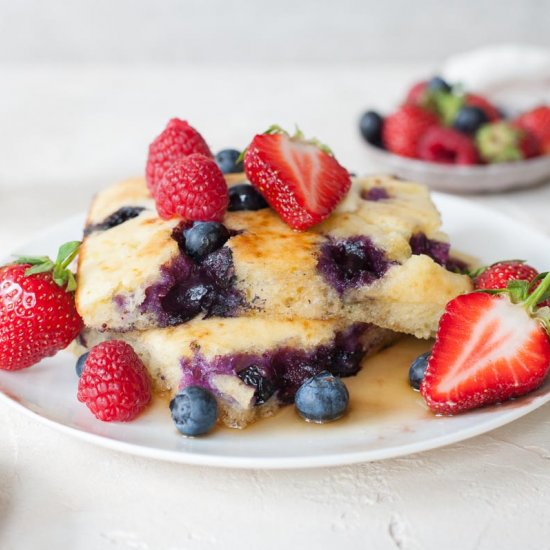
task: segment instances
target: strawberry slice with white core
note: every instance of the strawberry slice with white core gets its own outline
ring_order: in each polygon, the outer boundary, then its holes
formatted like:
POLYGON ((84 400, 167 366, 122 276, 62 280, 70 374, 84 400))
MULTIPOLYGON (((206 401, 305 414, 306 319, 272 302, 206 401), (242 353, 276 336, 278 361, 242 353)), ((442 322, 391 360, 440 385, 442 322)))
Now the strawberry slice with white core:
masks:
POLYGON ((313 140, 306 141, 299 131, 292 137, 278 127, 271 127, 268 133, 256 135, 247 149, 244 158, 245 171, 249 180, 264 196, 270 205, 291 228, 299 230, 304 230, 325 220, 349 190, 351 183, 348 171, 339 164, 326 147, 313 140))
POLYGON ((546 290, 536 291, 528 298, 529 287, 527 283, 511 285, 517 290, 511 291, 497 291, 491 294, 478 292, 460 296, 449 302, 441 319, 435 343, 420 391, 429 407, 434 412, 447 415, 499 402, 528 393, 541 385, 550 369, 550 340, 548 334, 548 319, 542 309, 534 313, 537 303, 547 292, 550 281, 550 275, 544 278, 546 290), (520 303, 513 303, 520 297, 520 303))

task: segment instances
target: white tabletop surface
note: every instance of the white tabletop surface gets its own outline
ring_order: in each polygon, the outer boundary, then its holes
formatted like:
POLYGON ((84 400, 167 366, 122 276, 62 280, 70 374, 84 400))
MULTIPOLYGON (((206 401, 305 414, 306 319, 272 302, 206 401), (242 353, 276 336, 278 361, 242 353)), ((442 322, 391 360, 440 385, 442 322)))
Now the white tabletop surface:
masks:
MULTIPOLYGON (((0 546, 1 550, 41 548, 170 550, 254 548, 265 550, 287 548, 365 548, 410 550, 438 548, 483 549, 550 548, 550 405, 494 432, 438 450, 382 462, 307 471, 243 471, 174 465, 120 454, 72 439, 36 422, 0 402, 0 546)), ((356 118, 367 106, 390 107, 410 80, 429 71, 430 67, 369 65, 332 67, 320 65, 306 68, 232 67, 40 67, 0 66, 0 255, 4 255, 38 230, 84 208, 95 190, 115 179, 142 172, 146 145, 172 115, 190 119, 214 148, 245 145, 252 134, 276 122, 290 126, 296 121, 306 133, 328 142, 347 168, 361 173, 377 169, 368 163, 356 130, 356 118)), ((549 185, 523 191, 474 199, 550 234, 550 189, 549 185)))

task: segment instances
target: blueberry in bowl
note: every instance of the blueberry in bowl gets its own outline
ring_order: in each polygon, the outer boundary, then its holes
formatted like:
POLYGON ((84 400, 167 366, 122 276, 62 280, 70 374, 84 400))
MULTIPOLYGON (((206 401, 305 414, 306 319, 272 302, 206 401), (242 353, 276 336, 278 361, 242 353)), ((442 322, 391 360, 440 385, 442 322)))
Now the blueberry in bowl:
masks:
POLYGON ((358 122, 369 156, 387 171, 407 180, 425 183, 433 189, 456 193, 474 193, 495 192, 527 186, 546 181, 550 174, 550 105, 543 105, 514 117, 506 118, 505 110, 493 103, 491 98, 466 89, 458 83, 447 81, 439 75, 415 83, 405 95, 404 101, 390 113, 381 114, 371 110, 364 114, 358 122))

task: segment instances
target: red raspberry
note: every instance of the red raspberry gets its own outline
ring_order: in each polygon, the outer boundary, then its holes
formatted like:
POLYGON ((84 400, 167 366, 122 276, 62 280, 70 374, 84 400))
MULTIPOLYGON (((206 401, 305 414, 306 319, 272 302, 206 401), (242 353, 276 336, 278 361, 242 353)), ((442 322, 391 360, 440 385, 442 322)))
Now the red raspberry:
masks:
POLYGON ((134 419, 145 407, 151 399, 151 383, 146 368, 131 346, 120 340, 114 340, 101 343, 91 349, 85 363, 78 387, 78 400, 86 404, 92 413, 100 420, 107 422, 114 421, 125 422, 134 419))
POLYGON ((146 167, 146 176, 147 186, 154 197, 158 184, 166 172, 176 160, 194 153, 200 153, 208 157, 213 156, 208 146, 202 136, 192 127, 185 121, 173 117, 168 123, 166 127, 160 135, 150 144, 148 157, 146 167))
POLYGON ((383 128, 383 142, 386 148, 395 154, 407 157, 416 158, 419 140, 430 127, 438 124, 438 120, 435 115, 413 104, 405 104, 394 113, 386 118, 383 128))
POLYGON ((228 190, 224 176, 214 160, 201 154, 193 154, 176 161, 170 169, 165 173, 156 190, 156 204, 159 215, 165 219, 180 217, 190 221, 221 221, 228 206, 228 190))
POLYGON ((516 280, 523 280, 530 282, 538 275, 538 271, 534 268, 520 261, 515 260, 498 262, 488 267, 477 276, 474 280, 474 285, 475 289, 502 289, 506 288, 509 281, 516 280))
POLYGON ((473 140, 460 132, 451 128, 439 127, 433 127, 428 129, 420 141, 418 151, 419 158, 427 161, 446 164, 472 165, 478 163, 478 155, 473 140))

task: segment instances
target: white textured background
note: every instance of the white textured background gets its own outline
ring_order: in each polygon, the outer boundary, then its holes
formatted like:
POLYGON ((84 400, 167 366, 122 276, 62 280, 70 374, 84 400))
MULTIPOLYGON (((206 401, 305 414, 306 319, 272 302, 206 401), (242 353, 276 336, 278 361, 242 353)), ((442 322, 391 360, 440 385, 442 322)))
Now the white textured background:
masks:
POLYGON ((183 62, 232 63, 238 61, 268 63, 305 62, 309 63, 422 60, 441 60, 449 54, 493 42, 511 40, 549 46, 550 1, 544 0, 463 0, 455 2, 435 0, 103 0, 2 0, 0 27, 0 62, 175 63, 183 62))
MULTIPOLYGON (((85 207, 94 191, 113 180, 142 171, 147 144, 171 116, 187 117, 201 130, 213 148, 245 145, 251 134, 276 121, 289 125, 296 121, 309 133, 329 142, 344 165, 359 172, 371 170, 355 127, 357 116, 368 106, 391 107, 411 80, 429 73, 446 55, 489 42, 522 41, 550 47, 550 4, 547 0, 389 1, 290 1, 0 0, 0 257, 40 229, 85 207)), ((232 471, 164 464, 96 448, 45 428, 2 403, 0 407, 0 550, 98 550, 307 549, 459 550, 550 549, 550 406, 504 428, 448 448, 379 463, 301 472, 232 471)), ((532 190, 475 199, 549 232, 550 187, 532 190)))

